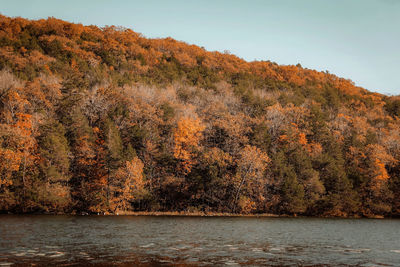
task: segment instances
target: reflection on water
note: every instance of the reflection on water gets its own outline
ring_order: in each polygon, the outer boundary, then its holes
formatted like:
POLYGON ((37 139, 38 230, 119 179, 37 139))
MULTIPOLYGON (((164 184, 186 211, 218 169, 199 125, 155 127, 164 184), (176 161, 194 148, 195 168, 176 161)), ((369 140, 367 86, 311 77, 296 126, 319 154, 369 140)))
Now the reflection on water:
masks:
POLYGON ((40 266, 55 265, 138 266, 209 266, 213 265, 311 266, 400 266, 400 220, 315 219, 311 218, 246 218, 218 217, 214 218, 190 217, 81 216, 22 216, 0 215, 0 266, 21 266, 35 264, 40 266))

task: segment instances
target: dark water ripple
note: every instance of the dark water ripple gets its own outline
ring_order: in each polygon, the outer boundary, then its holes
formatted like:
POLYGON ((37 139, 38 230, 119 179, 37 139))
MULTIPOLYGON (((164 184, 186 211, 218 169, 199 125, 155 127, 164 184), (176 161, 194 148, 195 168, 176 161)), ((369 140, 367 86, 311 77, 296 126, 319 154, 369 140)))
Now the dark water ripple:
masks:
POLYGON ((0 266, 77 266, 235 266, 240 265, 259 266, 400 266, 400 220, 288 218, 185 217, 85 216, 22 216, 0 215, 0 266))

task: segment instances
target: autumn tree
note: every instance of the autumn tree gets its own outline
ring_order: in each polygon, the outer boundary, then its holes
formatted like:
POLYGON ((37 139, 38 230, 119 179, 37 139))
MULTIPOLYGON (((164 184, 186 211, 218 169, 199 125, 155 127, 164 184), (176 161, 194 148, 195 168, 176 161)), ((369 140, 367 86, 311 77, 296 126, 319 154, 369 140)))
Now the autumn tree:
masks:
POLYGON ((126 161, 125 165, 119 168, 116 173, 111 189, 112 194, 111 201, 111 207, 113 212, 124 211, 131 209, 131 202, 140 200, 146 193, 145 188, 145 182, 143 174, 143 168, 144 166, 142 162, 139 158, 136 157, 129 161, 126 161))
POLYGON ((196 161, 195 154, 199 148, 199 143, 202 137, 202 132, 205 128, 199 119, 186 118, 182 118, 178 123, 177 127, 174 132, 174 146, 173 150, 174 156, 179 162, 179 167, 181 171, 185 174, 190 173, 191 169, 193 165, 196 161))
POLYGON ((42 211, 51 212, 110 212, 121 210, 207 211, 254 213, 263 212, 331 216, 396 216, 400 214, 399 177, 400 143, 399 96, 387 96, 365 90, 352 82, 329 73, 303 68, 300 64, 284 66, 268 61, 248 62, 229 53, 209 52, 203 48, 168 38, 149 39, 129 29, 114 26, 100 27, 75 24, 52 18, 34 21, 0 16, 0 212, 42 211))
POLYGON ((236 191, 234 196, 233 207, 233 212, 236 212, 236 207, 238 204, 241 211, 247 213, 256 209, 256 203, 262 203, 265 199, 265 193, 264 189, 265 183, 265 173, 267 165, 270 160, 266 154, 256 147, 252 146, 245 146, 240 153, 240 156, 237 162, 237 179, 235 182, 236 191))

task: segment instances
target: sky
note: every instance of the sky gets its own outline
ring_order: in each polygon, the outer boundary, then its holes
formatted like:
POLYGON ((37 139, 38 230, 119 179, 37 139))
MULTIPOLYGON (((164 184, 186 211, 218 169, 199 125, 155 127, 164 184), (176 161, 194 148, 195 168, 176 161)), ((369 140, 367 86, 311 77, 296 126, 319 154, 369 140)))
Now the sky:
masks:
POLYGON ((0 0, 0 14, 13 17, 18 16, 30 19, 46 18, 51 16, 72 22, 98 26, 113 25, 130 28, 149 38, 160 38, 169 37, 189 43, 199 45, 210 51, 227 51, 249 61, 258 60, 268 60, 284 65, 300 63, 303 67, 332 73, 352 80, 358 85, 372 91, 394 95, 400 95, 400 0, 243 0, 93 0, 0 0))

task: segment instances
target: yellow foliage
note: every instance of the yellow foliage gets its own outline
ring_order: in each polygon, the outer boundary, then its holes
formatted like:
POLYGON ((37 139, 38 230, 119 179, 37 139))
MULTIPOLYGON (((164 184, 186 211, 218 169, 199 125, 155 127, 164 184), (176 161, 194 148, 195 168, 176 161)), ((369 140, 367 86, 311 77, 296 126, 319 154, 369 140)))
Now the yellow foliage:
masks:
POLYGON ((203 135, 202 133, 205 127, 199 119, 183 118, 178 122, 177 127, 174 132, 174 145, 173 152, 176 159, 180 160, 182 171, 186 174, 191 172, 191 168, 195 161, 194 158, 194 152, 198 149, 200 141, 203 135))
POLYGON ((376 169, 375 170, 375 179, 378 180, 386 180, 390 177, 389 176, 385 167, 385 165, 384 163, 379 160, 381 159, 375 159, 375 161, 374 161, 376 169))
POLYGON ((256 178, 261 176, 266 169, 267 165, 270 161, 270 159, 267 154, 260 149, 254 146, 246 145, 240 153, 240 158, 238 161, 238 165, 240 172, 244 175, 248 177, 252 177, 256 178))
POLYGON ((113 192, 114 190, 115 197, 111 199, 111 206, 116 210, 123 209, 121 210, 126 210, 130 201, 137 199, 143 192, 145 184, 143 173, 144 164, 137 156, 130 161, 126 161, 125 166, 118 169, 115 175, 117 183, 112 186, 113 192))

